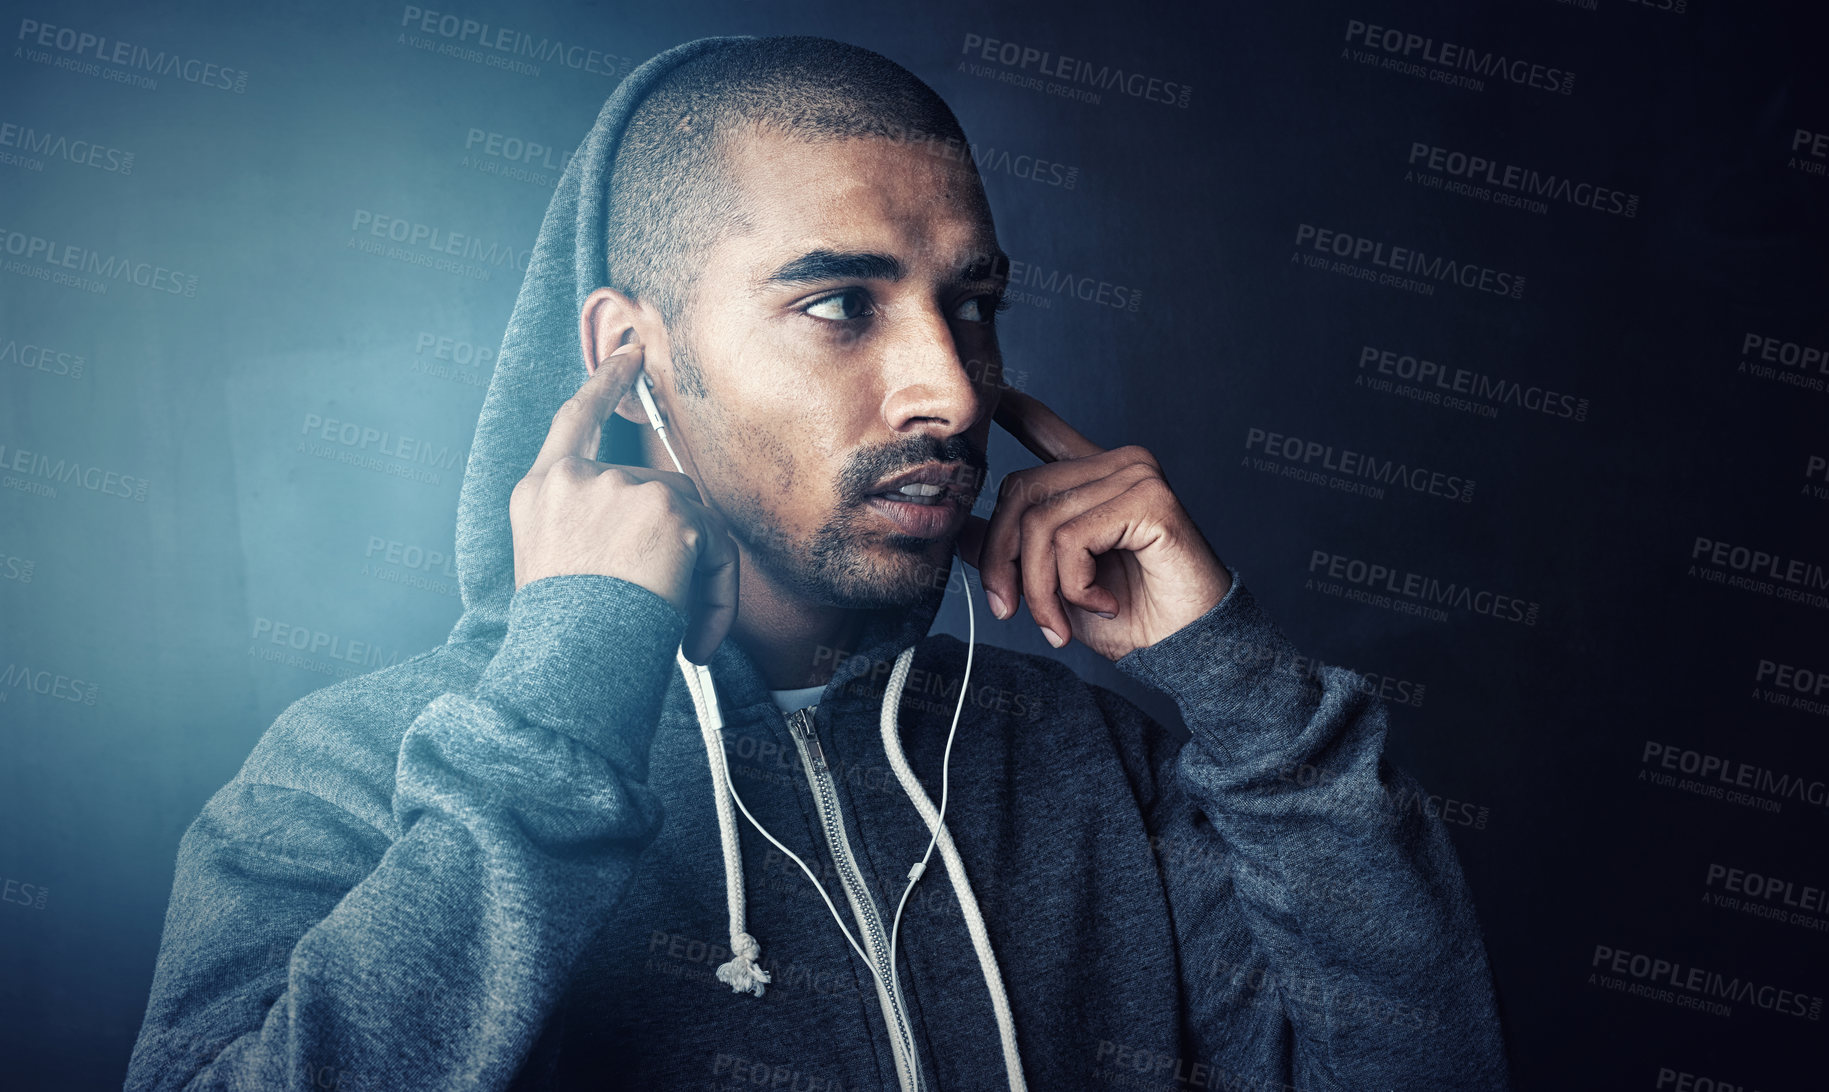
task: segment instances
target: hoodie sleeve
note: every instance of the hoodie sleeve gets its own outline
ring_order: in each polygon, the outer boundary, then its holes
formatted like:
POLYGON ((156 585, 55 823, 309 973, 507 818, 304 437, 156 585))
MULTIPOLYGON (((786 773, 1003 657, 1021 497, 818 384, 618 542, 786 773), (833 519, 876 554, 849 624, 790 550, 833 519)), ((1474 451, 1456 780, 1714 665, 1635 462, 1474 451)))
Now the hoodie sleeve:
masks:
POLYGON ((1499 1021, 1479 924, 1446 828, 1414 780, 1385 759, 1386 708, 1342 667, 1311 668, 1261 609, 1236 573, 1227 595, 1204 616, 1168 637, 1117 660, 1117 668, 1173 697, 1192 735, 1182 746, 1132 703, 1104 689, 1098 694, 1138 791, 1173 914, 1184 983, 1186 1048, 1218 1078, 1279 1081, 1303 1090, 1410 1088, 1505 1089, 1507 1079, 1499 1021))
MULTIPOLYGON (((147 1013, 127 1070, 126 1089, 442 1090, 507 1088, 525 1067, 581 948, 619 897, 636 858, 658 829, 661 810, 645 784, 649 747, 687 620, 661 597, 633 583, 602 576, 564 576, 535 581, 514 592, 505 639, 471 693, 446 693, 424 705, 399 744, 387 832, 338 805, 318 763, 300 763, 284 777, 249 778, 254 762, 214 795, 183 836, 147 1013)), ((337 726, 305 711, 307 698, 284 714, 279 725, 318 758, 337 743, 337 726)))

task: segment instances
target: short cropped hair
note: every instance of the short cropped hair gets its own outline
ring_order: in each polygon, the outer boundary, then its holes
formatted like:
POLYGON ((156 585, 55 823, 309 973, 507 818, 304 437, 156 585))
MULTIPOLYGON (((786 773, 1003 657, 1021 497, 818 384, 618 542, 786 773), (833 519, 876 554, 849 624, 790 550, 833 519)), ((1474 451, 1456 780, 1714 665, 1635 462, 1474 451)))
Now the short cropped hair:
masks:
MULTIPOLYGON (((937 93, 907 69, 868 49, 824 38, 779 35, 744 41, 693 59, 668 74, 634 111, 618 148, 609 183, 608 284, 630 297, 652 303, 672 331, 682 335, 693 303, 694 272, 706 254, 726 233, 745 228, 744 213, 724 166, 731 138, 762 129, 809 141, 866 137, 929 142, 955 149, 969 147, 955 115, 937 93)), ((679 386, 697 396, 706 393, 687 353, 679 362, 679 386)))

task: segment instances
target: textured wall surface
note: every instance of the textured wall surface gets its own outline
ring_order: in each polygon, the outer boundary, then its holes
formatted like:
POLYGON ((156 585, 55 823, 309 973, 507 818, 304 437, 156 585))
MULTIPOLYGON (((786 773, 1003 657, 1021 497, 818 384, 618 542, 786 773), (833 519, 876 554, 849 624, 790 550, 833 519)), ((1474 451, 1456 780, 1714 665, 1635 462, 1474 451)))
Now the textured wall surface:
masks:
MULTIPOLYGON (((1820 1089, 1823 996, 1829 993, 1829 533, 1829 111, 1820 20, 1771 5, 1654 0, 1141 4, 534 3, 468 0, 451 10, 402 4, 8 4, 0 78, 0 1086, 117 1088, 146 999, 179 834, 290 700, 439 643, 458 612, 451 537, 464 457, 529 247, 564 162, 621 74, 668 44, 710 33, 821 33, 873 47, 916 71, 952 103, 973 142, 1016 281, 1002 339, 1010 378, 1101 443, 1149 446, 1215 546, 1306 654, 1359 671, 1392 705, 1390 752, 1435 793, 1480 904, 1521 1089, 1820 1089)), ((1032 625, 979 618, 983 640, 1045 652, 1032 625)), ((1077 643, 1058 653, 1084 675, 1130 693, 1128 682, 1077 643)), ((998 433, 994 466, 1033 461, 998 433)), ((964 634, 963 603, 948 602, 939 625, 964 634)))

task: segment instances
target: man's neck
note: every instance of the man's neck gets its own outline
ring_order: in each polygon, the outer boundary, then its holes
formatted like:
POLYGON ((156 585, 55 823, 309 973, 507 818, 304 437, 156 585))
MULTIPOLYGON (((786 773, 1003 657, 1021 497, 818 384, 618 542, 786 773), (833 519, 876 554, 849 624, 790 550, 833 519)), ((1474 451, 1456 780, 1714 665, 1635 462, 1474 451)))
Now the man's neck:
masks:
POLYGON ((861 650, 857 647, 871 618, 878 612, 810 605, 779 595, 771 589, 742 587, 738 615, 730 637, 754 660, 768 688, 777 690, 796 689, 828 683, 839 664, 861 650))

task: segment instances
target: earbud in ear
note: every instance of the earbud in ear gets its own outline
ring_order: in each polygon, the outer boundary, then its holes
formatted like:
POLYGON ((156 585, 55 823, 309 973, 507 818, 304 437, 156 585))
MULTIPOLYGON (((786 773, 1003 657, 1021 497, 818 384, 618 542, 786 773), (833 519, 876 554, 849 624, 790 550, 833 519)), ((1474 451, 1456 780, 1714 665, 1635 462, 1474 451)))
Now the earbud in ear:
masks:
POLYGON ((652 396, 652 383, 645 369, 638 373, 635 385, 636 393, 649 419, 649 423, 657 432, 666 427, 665 423, 652 396))
POLYGON ((678 472, 684 473, 684 468, 667 438, 666 431, 666 423, 652 397, 652 384, 645 370, 639 373, 634 385, 638 397, 641 402, 653 428, 678 472))

